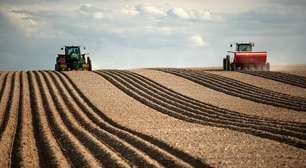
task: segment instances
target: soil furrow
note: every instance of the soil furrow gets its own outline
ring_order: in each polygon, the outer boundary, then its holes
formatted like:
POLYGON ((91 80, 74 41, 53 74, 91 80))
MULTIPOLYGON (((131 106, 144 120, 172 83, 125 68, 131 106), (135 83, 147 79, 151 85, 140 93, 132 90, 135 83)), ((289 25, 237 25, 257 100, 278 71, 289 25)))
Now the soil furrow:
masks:
POLYGON ((10 82, 10 86, 9 97, 4 111, 3 118, 1 115, 2 119, 2 122, 0 128, 0 141, 2 140, 3 134, 8 124, 10 117, 9 119, 10 115, 10 112, 13 107, 13 102, 14 98, 13 100, 15 89, 15 82, 16 74, 15 71, 12 75, 12 77, 10 82))
POLYGON ((240 83, 232 79, 219 77, 217 74, 214 80, 210 76, 215 74, 205 73, 207 74, 203 75, 203 71, 201 74, 193 72, 187 72, 182 70, 156 69, 161 71, 170 73, 187 79, 202 85, 211 89, 225 93, 230 95, 235 96, 260 103, 261 103, 288 108, 294 109, 299 111, 304 110, 305 98, 295 97, 279 93, 264 89, 259 88, 251 85, 245 86, 245 83, 240 82, 240 83), (233 84, 236 83, 236 85, 233 84))
POLYGON ((201 124, 209 125, 237 130, 254 135, 258 135, 258 136, 275 140, 289 144, 298 147, 302 148, 306 148, 306 147, 303 141, 289 137, 286 135, 281 135, 282 131, 277 131, 276 127, 275 129, 265 128, 264 130, 260 130, 254 125, 247 124, 243 123, 236 123, 233 126, 233 122, 229 122, 224 120, 219 120, 211 117, 205 116, 198 116, 198 115, 182 109, 172 106, 170 106, 162 102, 157 100, 158 99, 153 100, 152 96, 144 94, 143 91, 139 91, 136 87, 130 87, 128 82, 124 82, 117 77, 114 81, 102 73, 104 73, 112 77, 112 78, 116 78, 115 75, 108 72, 99 73, 108 79, 109 81, 124 91, 129 95, 135 98, 148 106, 173 116, 178 117, 184 118, 193 122, 199 122, 199 120, 201 124), (137 92, 137 94, 133 93, 133 92, 137 92), (132 92, 129 90, 134 90, 132 92))
MULTIPOLYGON (((162 85, 148 78, 146 78, 136 73, 132 73, 134 74, 142 79, 142 81, 148 80, 149 85, 153 85, 160 90, 168 94, 168 95, 172 95, 174 97, 178 97, 182 100, 199 108, 203 107, 204 108, 210 110, 216 111, 220 111, 220 114, 228 114, 234 116, 244 117, 248 118, 251 116, 246 114, 240 113, 222 108, 217 107, 210 104, 205 103, 190 97, 188 97, 180 93, 176 92, 175 91, 165 87, 162 85)), ((271 122, 272 123, 276 124, 289 125, 293 127, 295 127, 295 129, 300 130, 300 128, 303 128, 303 131, 306 127, 306 123, 293 122, 276 120, 268 119, 267 121, 265 118, 257 116, 253 116, 252 114, 251 118, 252 120, 257 121, 263 121, 267 123, 271 122)))
POLYGON ((94 156, 105 166, 118 167, 127 167, 129 166, 125 163, 126 161, 120 158, 112 151, 83 128, 82 127, 83 125, 81 126, 76 123, 78 123, 72 116, 74 115, 69 112, 70 111, 76 111, 76 109, 72 107, 72 105, 68 103, 70 98, 66 97, 60 97, 64 94, 61 95, 62 91, 58 90, 55 89, 56 81, 52 80, 51 81, 49 76, 47 76, 45 72, 42 72, 43 77, 47 84, 51 97, 52 97, 56 107, 58 107, 59 114, 63 121, 63 122, 71 133, 74 134, 75 137, 79 139, 79 140, 91 153, 94 156))
POLYGON ((3 121, 1 127, 0 148, 0 152, 2 156, 1 159, 5 159, 0 161, 0 167, 6 167, 10 166, 11 148, 12 150, 13 141, 15 136, 17 124, 18 117, 18 113, 19 93, 19 88, 20 90, 19 81, 20 79, 17 72, 13 72, 11 80, 11 85, 8 103, 5 109, 3 121))
POLYGON ((23 90, 23 74, 24 73, 20 72, 19 83, 19 101, 17 119, 17 124, 14 137, 13 138, 13 144, 11 150, 10 163, 11 167, 20 167, 21 159, 21 151, 19 151, 21 143, 21 124, 23 116, 24 109, 23 108, 23 95, 24 97, 23 90))
MULTIPOLYGON (((263 89, 263 91, 270 95, 275 95, 273 94, 277 93, 277 95, 286 95, 293 96, 295 99, 304 100, 306 99, 306 89, 301 87, 295 86, 285 83, 278 81, 265 78, 241 72, 229 72, 223 71, 219 72, 215 71, 210 71, 206 73, 219 75, 225 77, 232 79, 234 79, 241 82, 246 83, 252 86, 258 87, 263 89)), ((204 71, 199 71, 202 72, 204 71)))
POLYGON ((63 152, 66 152, 66 157, 69 157, 70 161, 75 165, 85 167, 92 166, 96 167, 97 166, 101 166, 102 162, 98 161, 88 149, 89 145, 94 145, 84 134, 76 134, 77 130, 70 130, 72 126, 68 127, 66 118, 62 118, 64 113, 63 108, 58 102, 57 97, 53 93, 50 87, 50 83, 46 79, 44 75, 39 72, 34 72, 37 79, 42 98, 42 101, 51 129, 54 133, 60 143, 62 148, 64 148, 63 152))
POLYGON ((12 85, 11 86, 12 80, 12 73, 7 73, 4 80, 2 84, 0 95, 1 96, 0 99, 0 127, 4 121, 3 121, 5 114, 5 110, 7 107, 8 102, 10 98, 10 92, 12 85))
POLYGON ((168 88, 167 88, 160 84, 155 82, 150 79, 140 75, 139 74, 127 71, 117 71, 126 75, 130 75, 132 80, 133 78, 138 81, 141 82, 144 87, 150 88, 156 92, 163 94, 166 98, 175 100, 180 103, 186 105, 193 107, 196 109, 202 109, 211 112, 213 112, 219 115, 224 116, 230 116, 236 118, 242 118, 247 121, 255 121, 262 122, 266 124, 270 124, 270 123, 278 125, 281 127, 290 125, 290 129, 299 131, 303 131, 306 130, 306 124, 294 122, 280 121, 273 120, 271 119, 267 119, 262 117, 254 116, 247 115, 221 108, 216 107, 209 104, 204 103, 192 98, 187 97, 168 88), (180 98, 178 99, 175 98, 180 98))
POLYGON ((32 118, 31 113, 29 89, 28 81, 26 72, 22 72, 22 74, 20 86, 20 98, 19 102, 20 102, 18 111, 19 121, 18 121, 16 137, 14 142, 11 163, 12 167, 38 167, 39 165, 39 159, 37 151, 35 144, 34 130, 31 123, 32 123, 32 118))
POLYGON ((202 85, 209 88, 234 96, 237 96, 243 98, 260 103, 272 105, 274 106, 287 108, 299 111, 304 111, 306 110, 306 106, 302 105, 306 102, 303 102, 303 104, 299 103, 291 98, 292 97, 288 97, 288 99, 286 102, 275 99, 270 97, 268 98, 263 94, 257 93, 259 94, 249 93, 248 91, 244 91, 239 88, 241 87, 234 87, 229 85, 229 87, 226 87, 220 83, 224 81, 218 81, 212 82, 209 77, 192 73, 193 72, 185 72, 175 70, 163 69, 156 69, 158 70, 169 73, 185 78, 202 85))
POLYGON ((3 78, 3 80, 1 80, 1 85, 0 89, 1 87, 0 92, 0 103, 1 103, 3 95, 6 85, 7 77, 8 77, 8 73, 6 73, 3 78))
POLYGON ((305 104, 305 100, 304 98, 294 97, 292 96, 266 90, 250 85, 246 85, 245 83, 241 82, 228 78, 222 77, 217 75, 215 76, 211 76, 215 74, 211 74, 204 72, 200 72, 202 73, 197 72, 180 70, 170 70, 171 72, 182 75, 186 77, 192 78, 199 81, 204 81, 206 82, 201 84, 207 84, 212 88, 216 90, 220 90, 227 93, 230 93, 243 96, 244 94, 253 95, 254 100, 259 100, 259 102, 262 98, 269 99, 274 99, 273 103, 276 105, 284 104, 288 106, 289 107, 295 108, 298 104, 305 104), (288 99, 292 101, 287 101, 288 99))
MULTIPOLYGON (((151 90, 146 89, 142 91, 146 93, 147 93, 145 97, 154 101, 161 105, 168 106, 175 111, 181 111, 181 113, 185 113, 187 115, 198 118, 199 119, 208 119, 205 117, 211 117, 211 119, 221 119, 221 121, 225 121, 228 122, 224 124, 227 124, 240 125, 240 122, 244 122, 243 123, 253 127, 254 128, 266 131, 271 131, 269 132, 280 134, 284 134, 290 136, 291 136, 302 139, 306 139, 306 136, 301 132, 287 131, 283 129, 279 129, 279 125, 271 125, 267 127, 265 127, 261 126, 265 123, 259 122, 247 122, 244 120, 240 120, 236 121, 231 117, 223 117, 223 118, 216 114, 212 114, 216 112, 212 112, 208 113, 202 110, 201 111, 197 111, 196 109, 189 108, 189 106, 182 106, 182 104, 181 103, 177 103, 177 101, 169 101, 169 99, 155 94, 156 93, 151 91, 151 90), (197 115, 202 112, 206 113, 204 115, 197 115), (169 104, 165 104, 164 102, 168 103, 169 104)), ((131 84, 132 82, 135 86, 136 87, 131 86, 130 89, 134 90, 137 89, 142 90, 140 89, 144 87, 140 84, 140 85, 134 82, 127 79, 126 78, 127 82, 123 82, 127 85, 131 84)), ((123 78, 126 76, 120 76, 123 78)), ((112 72, 115 73, 117 72, 112 72)))
MULTIPOLYGON (((256 75, 257 73, 261 75, 274 78, 282 80, 289 80, 289 82, 294 82, 298 84, 303 84, 301 83, 306 82, 306 78, 305 77, 291 74, 287 74, 282 72, 273 72, 269 71, 271 72, 255 72, 256 75)), ((254 72, 249 72, 252 73, 254 72)), ((247 71, 246 73, 248 73, 247 71)))
POLYGON ((163 112, 163 113, 176 118, 186 121, 197 123, 201 123, 201 120, 195 119, 197 118, 192 118, 178 112, 174 111, 170 109, 170 110, 144 97, 143 96, 143 92, 137 90, 133 90, 127 87, 123 84, 118 81, 112 75, 105 71, 101 72, 97 72, 97 74, 98 74, 107 80, 115 86, 117 87, 125 93, 133 98, 150 107, 159 111, 163 112))
POLYGON ((260 76, 262 77, 271 79, 286 83, 296 86, 306 88, 306 84, 305 84, 306 82, 305 77, 296 76, 297 78, 293 77, 295 78, 285 76, 281 76, 278 74, 270 74, 272 75, 261 74, 260 76), (303 78, 304 79, 299 79, 299 78, 303 78))
POLYGON ((220 118, 228 120, 241 122, 248 123, 254 123, 254 120, 257 124, 261 125, 270 126, 276 127, 276 126, 283 130, 296 131, 306 133, 306 129, 301 129, 301 127, 297 127, 289 125, 290 124, 277 123, 277 121, 275 121, 269 122, 270 119, 265 119, 261 120, 253 119, 252 116, 239 116, 239 113, 234 113, 230 111, 222 109, 214 108, 215 109, 210 109, 205 106, 197 106, 192 103, 191 103, 185 99, 179 98, 177 97, 179 96, 172 96, 176 94, 175 93, 174 91, 173 93, 163 89, 162 87, 156 87, 156 85, 150 85, 152 84, 147 81, 147 78, 143 77, 141 78, 135 74, 131 72, 123 71, 115 71, 122 74, 123 75, 125 75, 121 77, 130 77, 125 80, 132 80, 132 82, 137 86, 135 87, 146 89, 152 95, 156 94, 157 98, 158 97, 164 101, 187 110, 189 110, 193 111, 197 110, 196 113, 200 113, 206 115, 218 118, 220 118))
MULTIPOLYGON (((168 153, 175 157, 180 159, 194 167, 210 167, 198 159, 192 157, 188 154, 187 154, 182 151, 176 149, 158 140, 153 137, 143 134, 122 126, 115 122, 98 109, 89 100, 77 87, 72 81, 71 79, 64 74, 58 75, 62 79, 66 79, 73 88, 67 87, 72 94, 72 88, 76 92, 82 101, 80 101, 84 103, 100 118, 96 118, 91 115, 87 114, 93 122, 94 122, 102 128, 124 140, 136 148, 140 150, 148 155, 152 158, 156 160, 163 165, 167 167, 171 167, 174 163, 169 161, 171 161, 171 157, 166 157, 168 153), (155 149, 158 148, 159 150, 155 149)), ((84 109, 83 111, 88 111, 84 109)), ((61 80, 64 81, 65 85, 65 80, 61 80)))
MULTIPOLYGON (((124 139, 129 141, 126 141, 130 143, 133 145, 137 148, 145 152, 154 159, 157 159, 158 162, 163 165, 167 167, 188 167, 188 166, 180 163, 180 161, 175 160, 175 158, 167 156, 167 154, 159 153, 161 152, 153 148, 152 150, 152 146, 149 146, 145 143, 140 143, 142 142, 132 137, 127 134, 121 133, 120 132, 115 130, 112 128, 111 128, 104 123, 103 123, 99 125, 101 125, 103 129, 108 130, 109 130, 109 132, 114 134, 114 131, 118 136, 119 134, 119 138, 124 139)), ((95 121, 97 121, 97 119, 92 120, 95 121)), ((82 110, 85 111, 87 110, 82 110)))
POLYGON ((296 96, 292 96, 287 94, 281 93, 259 87, 237 80, 225 77, 216 74, 200 71, 202 72, 196 72, 194 73, 201 75, 202 77, 204 73, 205 74, 204 77, 208 76, 218 82, 223 82, 224 85, 229 84, 231 85, 229 86, 234 86, 240 88, 245 92, 249 92, 255 94, 261 94, 259 95, 264 96, 267 98, 272 98, 279 101, 289 104, 292 102, 294 103, 292 104, 297 104, 306 105, 306 98, 296 96), (290 100, 290 102, 287 101, 290 100))
MULTIPOLYGON (((135 165, 139 167, 152 167, 154 163, 155 162, 149 161, 148 162, 146 158, 142 156, 142 154, 120 139, 112 134, 100 128, 87 117, 86 114, 81 114, 84 113, 88 113, 88 111, 86 112, 79 107, 75 107, 81 102, 74 102, 66 101, 70 110, 73 114, 73 115, 80 124, 81 125, 87 130, 94 135, 102 142, 107 145, 113 150, 118 152, 121 156, 122 157, 129 161, 132 165, 135 165)), ((60 91, 61 96, 66 100, 71 100, 72 96, 72 93, 67 90, 62 89, 67 87, 67 85, 60 84, 60 80, 56 77, 54 73, 48 72, 54 82, 56 86, 60 91)), ((159 165, 155 165, 156 167, 159 165)))
POLYGON ((255 72, 245 71, 241 71, 239 72, 248 74, 265 78, 278 81, 281 82, 296 86, 304 88, 306 88, 306 78, 301 76, 291 74, 280 72, 255 72))
MULTIPOLYGON (((166 167, 187 167, 189 166, 184 166, 184 163, 182 164, 173 157, 168 155, 167 152, 157 149, 153 146, 147 143, 142 141, 136 137, 134 137, 127 133, 117 128, 115 128, 106 122, 101 121, 101 119, 93 117, 93 115, 91 114, 87 114, 91 119, 93 121, 103 129, 107 130, 108 132, 113 134, 124 140, 143 152, 144 152, 153 159, 157 161, 162 165, 166 167)), ((83 106, 83 111, 87 111, 85 106, 84 108, 83 106)), ((96 112, 96 111, 97 110, 93 111, 96 112)))
POLYGON ((4 73, 1 73, 0 76, 0 85, 1 87, 3 83, 2 83, 5 76, 4 73))
POLYGON ((46 116, 46 112, 44 107, 41 101, 40 92, 38 86, 37 79, 32 72, 27 72, 28 79, 29 85, 30 101, 32 121, 32 125, 34 133, 35 141, 38 152, 39 162, 40 167, 69 167, 69 165, 73 165, 69 159, 64 149, 59 142, 58 138, 55 134, 50 128, 50 124, 46 116))
POLYGON ((214 85, 232 89, 234 91, 243 93, 247 93, 251 95, 255 95, 259 98, 263 97, 266 99, 272 99, 281 103, 289 105, 300 105, 305 106, 306 104, 306 99, 302 97, 293 96, 261 88, 252 85, 236 80, 218 75, 201 71, 202 72, 194 71, 177 70, 175 71, 180 71, 188 75, 199 77, 208 81, 212 82, 214 85))
POLYGON ((193 71, 197 74, 201 75, 205 74, 205 76, 209 76, 209 77, 218 81, 224 81, 223 84, 226 85, 230 84, 232 86, 240 87, 245 91, 247 91, 252 92, 256 94, 260 93, 265 95, 265 96, 280 100, 285 100, 285 101, 289 98, 297 102, 305 105, 306 99, 303 97, 293 96, 286 94, 270 90, 258 87, 238 80, 236 80, 219 75, 203 71, 193 71))
MULTIPOLYGON (((228 84, 222 83, 223 82, 219 83, 215 81, 213 81, 209 79, 203 79, 202 76, 198 76, 200 75, 185 72, 181 72, 169 70, 172 72, 167 72, 190 80, 201 84, 206 87, 208 87, 215 90, 226 93, 231 93, 232 90, 233 94, 239 95, 241 94, 241 90, 235 88, 228 84), (226 88, 230 87, 231 89, 230 91, 226 88), (204 80, 205 82, 205 83, 203 82, 204 80), (224 86, 225 85, 227 86, 224 86)), ((259 101, 262 100, 257 97, 259 96, 255 96, 253 101, 259 101)), ((246 90, 242 88, 242 90, 246 91, 247 93, 251 91, 247 90, 246 90)), ((251 94, 255 94, 253 93, 248 93, 251 94)), ((276 105, 278 105, 277 103, 276 105)))

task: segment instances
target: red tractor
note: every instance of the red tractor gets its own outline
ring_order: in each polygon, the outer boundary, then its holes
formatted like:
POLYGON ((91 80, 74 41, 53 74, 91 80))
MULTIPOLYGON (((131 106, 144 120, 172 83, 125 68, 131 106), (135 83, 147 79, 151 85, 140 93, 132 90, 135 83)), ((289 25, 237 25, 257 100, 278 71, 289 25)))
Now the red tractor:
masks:
POLYGON ((265 71, 269 71, 270 69, 270 65, 267 61, 267 52, 265 51, 253 51, 252 48, 254 47, 254 43, 236 43, 236 51, 226 51, 229 53, 233 53, 233 58, 229 55, 225 56, 227 57, 223 59, 223 69, 227 71, 245 70, 249 70, 254 71, 254 70, 265 71))

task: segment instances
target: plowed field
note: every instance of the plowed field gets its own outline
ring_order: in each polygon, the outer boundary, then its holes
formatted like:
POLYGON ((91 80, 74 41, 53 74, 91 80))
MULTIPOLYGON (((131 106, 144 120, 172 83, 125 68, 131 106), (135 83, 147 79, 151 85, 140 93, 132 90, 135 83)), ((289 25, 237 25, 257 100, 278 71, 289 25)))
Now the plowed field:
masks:
POLYGON ((52 71, 0 72, 0 167, 182 167, 306 167, 306 100, 305 77, 282 72, 260 73, 236 73, 197 69, 160 69, 142 69, 130 71, 124 70, 102 70, 91 72, 67 72, 63 73, 52 71))

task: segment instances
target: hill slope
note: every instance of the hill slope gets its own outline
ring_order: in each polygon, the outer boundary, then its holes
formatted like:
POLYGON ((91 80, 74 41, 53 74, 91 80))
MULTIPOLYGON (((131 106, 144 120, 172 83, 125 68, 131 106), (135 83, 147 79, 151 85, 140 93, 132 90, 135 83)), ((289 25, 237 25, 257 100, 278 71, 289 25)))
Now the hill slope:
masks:
MULTIPOLYGON (((140 69, 131 71, 118 71, 106 70, 91 72, 69 72, 61 73, 50 71, 12 72, 0 72, 0 167, 16 166, 33 167, 65 167, 69 166, 114 167, 229 167, 303 167, 306 163, 306 113, 303 109, 306 104, 306 90, 300 87, 256 76, 236 72, 204 71, 200 69, 196 69, 201 81, 204 75, 214 74, 217 79, 225 79, 237 87, 239 92, 249 94, 250 90, 241 88, 257 88, 258 94, 263 96, 256 99, 230 94, 225 90, 215 88, 209 85, 205 86, 174 74, 153 70, 140 69), (270 97, 272 103, 266 102, 266 98, 270 97), (272 102, 284 103, 278 105, 272 102)), ((257 92, 252 92, 255 97, 257 92)))

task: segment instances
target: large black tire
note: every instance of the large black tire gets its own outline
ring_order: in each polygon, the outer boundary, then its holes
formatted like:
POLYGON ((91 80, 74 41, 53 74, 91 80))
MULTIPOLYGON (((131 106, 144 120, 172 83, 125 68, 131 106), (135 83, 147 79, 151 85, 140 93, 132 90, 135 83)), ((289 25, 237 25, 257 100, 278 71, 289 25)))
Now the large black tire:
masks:
POLYGON ((227 70, 230 71, 231 70, 230 57, 228 54, 226 57, 227 66, 227 70))
POLYGON ((61 70, 58 64, 55 64, 55 71, 61 71, 61 70))
POLYGON ((87 57, 87 62, 89 66, 88 70, 91 71, 92 71, 92 65, 91 61, 89 57, 87 57))
POLYGON ((265 67, 266 71, 270 71, 270 64, 268 63, 266 63, 266 69, 265 67))
POLYGON ((236 71, 237 69, 237 67, 235 63, 232 63, 231 66, 231 71, 236 71))
POLYGON ((230 57, 229 56, 225 56, 227 57, 223 59, 223 69, 226 71, 230 71, 231 70, 230 57))
POLYGON ((223 70, 226 71, 227 69, 227 61, 225 57, 223 60, 223 70))

